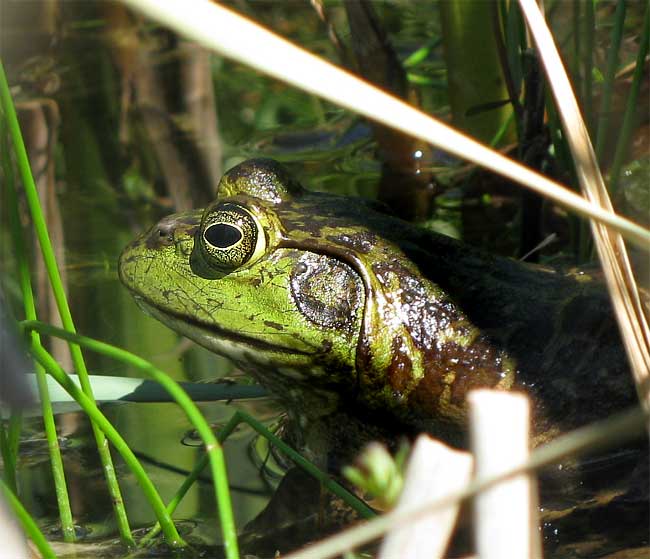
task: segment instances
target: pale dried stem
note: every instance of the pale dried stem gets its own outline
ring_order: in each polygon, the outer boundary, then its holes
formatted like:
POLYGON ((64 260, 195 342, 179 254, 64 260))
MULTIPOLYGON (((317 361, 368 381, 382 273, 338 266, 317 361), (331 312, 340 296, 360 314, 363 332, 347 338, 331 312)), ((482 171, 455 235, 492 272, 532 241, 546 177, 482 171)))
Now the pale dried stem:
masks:
MULTIPOLYGON (((470 479, 473 462, 471 455, 451 448, 425 434, 418 437, 410 457, 403 490, 395 511, 407 510, 439 500, 462 489, 470 479)), ((378 559, 391 559, 397 557, 404 559, 430 559, 434 557, 441 557, 448 544, 460 506, 460 501, 447 508, 441 509, 417 521, 397 527, 389 532, 382 543, 378 559)))
POLYGON ((309 546, 297 552, 287 555, 285 559, 325 559, 337 556, 375 539, 396 526, 415 521, 431 513, 473 496, 513 476, 538 470, 543 466, 555 463, 569 456, 575 456, 588 451, 594 451, 612 444, 619 445, 642 434, 650 416, 639 407, 602 421, 576 430, 558 437, 551 442, 536 448, 525 463, 503 474, 485 479, 474 479, 459 492, 440 499, 433 503, 416 507, 402 511, 392 511, 374 519, 345 530, 327 539, 309 546))
POLYGON ((4 501, 0 496, 0 537, 2 538, 3 546, 2 556, 7 557, 31 557, 32 555, 29 550, 27 541, 15 518, 6 506, 4 501))
MULTIPOLYGON (((474 500, 474 519, 475 539, 480 559, 538 559, 542 556, 539 537, 536 483, 533 473, 513 477, 477 495, 474 500)), ((475 461, 475 475, 479 480, 499 475, 525 463, 529 455, 529 431, 530 409, 528 398, 523 394, 486 390, 477 390, 469 393, 468 397, 472 448, 475 461)))
MULTIPOLYGON (((540 10, 534 0, 519 0, 521 8, 537 47, 555 99, 565 135, 571 151, 581 189, 586 199, 608 211, 614 211, 597 162, 587 129, 567 75, 549 29, 540 10)), ((592 221, 592 231, 617 319, 640 399, 645 408, 650 410, 650 332, 624 242, 620 234, 592 221)))

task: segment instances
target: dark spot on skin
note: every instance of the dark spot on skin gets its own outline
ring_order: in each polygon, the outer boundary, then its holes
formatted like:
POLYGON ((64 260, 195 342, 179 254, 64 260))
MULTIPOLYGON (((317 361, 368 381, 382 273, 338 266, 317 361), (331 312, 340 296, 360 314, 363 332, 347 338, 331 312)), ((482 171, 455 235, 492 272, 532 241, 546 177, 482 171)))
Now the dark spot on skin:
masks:
POLYGON ((272 328, 279 331, 283 331, 284 330, 284 326, 278 323, 271 321, 264 320, 264 325, 270 328, 272 328))
POLYGON ((406 291, 402 293, 402 302, 405 304, 411 304, 415 299, 415 298, 414 294, 408 291, 406 291))
MULTIPOLYGON (((140 259, 140 255, 131 255, 126 257, 122 257, 122 262, 125 263, 131 263, 140 259)), ((125 249, 125 251, 130 250, 137 248, 138 244, 138 243, 130 243, 125 249)))
POLYGON ((170 222, 165 223, 161 223, 156 227, 152 231, 146 238, 145 245, 147 249, 157 249, 163 246, 170 246, 174 243, 173 236, 173 228, 170 222))
POLYGON ((291 236, 294 231, 301 233, 307 233, 313 238, 321 238, 322 234, 322 228, 325 226, 332 226, 332 221, 317 214, 317 207, 312 210, 311 206, 306 206, 301 214, 296 214, 293 203, 280 204, 277 210, 278 215, 287 231, 287 235, 291 236), (310 219, 305 220, 303 215, 310 215, 310 219))
POLYGON ((333 344, 330 340, 324 339, 321 344, 322 348, 322 353, 328 353, 332 350, 333 344))
POLYGON ((262 279, 260 278, 252 278, 250 281, 251 285, 252 285, 255 287, 259 287, 262 283, 262 279))

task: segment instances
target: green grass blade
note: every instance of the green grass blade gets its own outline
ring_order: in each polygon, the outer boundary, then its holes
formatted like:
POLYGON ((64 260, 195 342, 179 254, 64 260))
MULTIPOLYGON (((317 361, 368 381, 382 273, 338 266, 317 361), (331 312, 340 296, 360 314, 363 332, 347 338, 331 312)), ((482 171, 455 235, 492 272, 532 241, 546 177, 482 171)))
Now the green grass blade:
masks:
MULTIPOLYGON (((172 396, 184 412, 204 442, 210 461, 211 471, 214 481, 215 495, 227 559, 235 559, 239 558, 238 545, 223 449, 196 405, 176 382, 163 372, 145 360, 129 352, 102 342, 42 323, 25 321, 20 325, 26 330, 35 330, 41 333, 58 337, 129 364, 139 369, 148 377, 161 384, 172 396)), ((65 387, 75 391, 75 398, 80 403, 78 388, 57 365, 59 371, 65 375, 65 387)), ((100 413, 94 404, 92 406, 100 413)))
POLYGON ((582 80, 583 88, 583 111, 589 131, 593 131, 594 124, 593 109, 593 82, 595 27, 595 13, 594 0, 588 0, 585 3, 585 13, 583 22, 585 46, 583 53, 583 76, 582 80))
MULTIPOLYGON (((7 122, 24 188, 27 203, 42 253, 43 259, 57 306, 64 328, 71 332, 75 331, 74 325, 57 265, 55 256, 46 225, 22 136, 3 66, 0 61, 0 100, 7 122)), ((134 545, 127 517, 111 457, 109 448, 101 431, 93 426, 93 430, 115 513, 118 527, 123 542, 128 545, 134 545)), ((88 380, 88 374, 81 350, 76 344, 70 344, 70 352, 75 369, 80 377, 84 393, 92 398, 92 389, 88 380)))
POLYGON ((595 149, 597 158, 601 160, 609 127, 612 95, 614 90, 616 70, 618 65, 620 45, 622 40, 626 9, 626 0, 619 0, 614 17, 614 24, 611 41, 608 51, 606 70, 598 121, 596 145, 595 149))
POLYGON ((0 455, 2 456, 3 466, 3 474, 2 478, 8 487, 12 492, 17 493, 16 472, 16 453, 12 452, 11 446, 9 442, 9 436, 4 425, 4 421, 0 419, 0 455))
POLYGON ((610 173, 610 191, 613 197, 617 190, 622 168, 624 164, 633 130, 634 120, 634 116, 637 106, 639 95, 645 64, 645 59, 648 53, 650 38, 650 5, 648 3, 644 17, 644 25, 638 51, 632 85, 628 97, 624 116, 620 134, 617 144, 614 159, 610 173))
POLYGON ((131 469, 158 519, 161 524, 168 544, 174 548, 185 547, 185 543, 179 535, 171 518, 166 512, 164 505, 152 482, 139 462, 124 440, 95 404, 94 400, 85 395, 69 377, 61 367, 43 347, 36 345, 31 348, 32 354, 54 379, 70 393, 89 417, 103 432, 123 458, 127 466, 131 469))
MULTIPOLYGON (((52 408, 47 386, 45 371, 37 364, 35 370, 36 379, 49 455, 63 537, 65 542, 75 542, 76 536, 63 465, 52 408)), ((20 221, 17 197, 17 191, 13 174, 13 166, 10 160, 8 146, 3 145, 3 167, 5 172, 9 218, 13 247, 17 265, 18 281, 20 286, 25 316, 28 320, 35 320, 37 316, 27 256, 28 253, 20 221)), ((17 455, 19 431, 15 423, 12 430, 14 441, 14 451, 9 454, 17 455)), ((37 332, 30 332, 31 344, 40 345, 40 338, 37 332)), ((3 103, 3 117, 9 118, 3 103)), ((16 485, 10 485, 11 489, 16 491, 16 485)))
POLYGON ((244 422, 248 424, 256 431, 284 453, 295 463, 320 482, 327 489, 335 495, 341 498, 363 518, 367 519, 375 517, 376 513, 363 501, 352 494, 307 460, 270 431, 260 422, 251 416, 241 411, 237 411, 219 433, 219 439, 223 441, 231 434, 239 423, 244 422))

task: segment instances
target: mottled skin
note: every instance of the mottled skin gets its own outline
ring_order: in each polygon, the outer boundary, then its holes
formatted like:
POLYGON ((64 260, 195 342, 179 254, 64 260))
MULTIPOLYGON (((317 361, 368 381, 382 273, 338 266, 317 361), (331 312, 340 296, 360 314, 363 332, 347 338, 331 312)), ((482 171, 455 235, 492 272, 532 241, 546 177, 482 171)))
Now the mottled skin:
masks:
POLYGON ((555 433, 601 418, 634 403, 635 396, 608 298, 601 285, 582 273, 562 273, 485 254, 446 237, 429 233, 390 216, 372 202, 306 191, 288 176, 282 167, 270 160, 250 160, 230 170, 221 180, 218 199, 204 210, 168 216, 126 248, 119 261, 120 277, 144 308, 167 325, 217 353, 221 353, 252 374, 280 398, 305 430, 319 421, 318 433, 346 422, 351 444, 363 430, 371 437, 382 433, 425 429, 446 440, 459 443, 465 430, 465 396, 470 388, 525 389, 534 399, 537 442, 555 433))

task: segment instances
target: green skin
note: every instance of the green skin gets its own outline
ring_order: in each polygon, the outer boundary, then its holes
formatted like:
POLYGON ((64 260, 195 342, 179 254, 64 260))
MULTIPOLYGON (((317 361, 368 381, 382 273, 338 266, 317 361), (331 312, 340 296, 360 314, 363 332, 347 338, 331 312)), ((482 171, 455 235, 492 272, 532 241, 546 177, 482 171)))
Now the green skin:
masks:
POLYGON ((424 429, 450 442, 461 442, 465 431, 465 396, 471 388, 525 389, 533 398, 536 441, 607 415, 634 402, 634 391, 606 293, 589 276, 578 273, 565 274, 482 253, 451 239, 424 231, 386 214, 376 203, 305 191, 276 162, 261 159, 244 162, 223 175, 217 200, 205 209, 168 216, 125 248, 119 261, 119 276, 145 310, 173 329, 213 351, 226 356, 253 375, 283 401, 313 447, 321 445, 325 425, 341 445, 343 424, 352 434, 347 439, 357 449, 359 439, 424 429))

